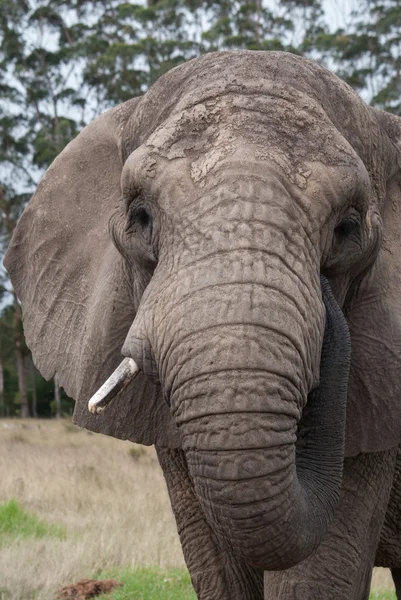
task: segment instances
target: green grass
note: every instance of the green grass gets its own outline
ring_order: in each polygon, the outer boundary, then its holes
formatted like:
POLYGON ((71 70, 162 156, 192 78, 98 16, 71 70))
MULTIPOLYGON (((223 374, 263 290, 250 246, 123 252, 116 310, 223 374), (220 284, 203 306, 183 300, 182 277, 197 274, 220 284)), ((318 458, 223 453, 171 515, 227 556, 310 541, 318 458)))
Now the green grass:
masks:
MULTIPOLYGON (((110 572, 102 576, 102 579, 114 578, 118 581, 124 584, 122 588, 116 588, 111 594, 101 597, 108 600, 147 600, 197 600, 187 571, 183 569, 175 569, 165 570, 155 567, 144 567, 133 570, 119 571, 110 572)), ((396 596, 392 591, 386 592, 372 592, 370 596, 370 600, 396 600, 396 596)))
POLYGON ((124 584, 122 588, 116 588, 111 594, 101 597, 110 600, 148 600, 197 600, 192 586, 188 572, 184 569, 171 569, 165 570, 155 567, 144 567, 133 570, 117 571, 103 575, 102 579, 113 578, 124 584))
POLYGON ((31 537, 38 538, 49 536, 51 537, 64 538, 65 536, 63 529, 57 526, 48 524, 39 519, 35 516, 24 511, 15 499, 13 499, 4 504, 0 504, 0 545, 9 539, 15 539, 31 537))

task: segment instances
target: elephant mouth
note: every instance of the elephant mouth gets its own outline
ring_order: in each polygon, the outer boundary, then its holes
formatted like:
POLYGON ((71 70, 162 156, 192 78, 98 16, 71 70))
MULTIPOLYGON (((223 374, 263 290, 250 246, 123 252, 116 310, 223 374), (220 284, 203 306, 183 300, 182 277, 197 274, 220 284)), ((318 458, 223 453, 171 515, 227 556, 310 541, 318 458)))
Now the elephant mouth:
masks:
POLYGON ((100 414, 129 384, 138 374, 141 371, 135 361, 131 358, 127 357, 120 364, 100 388, 91 398, 88 403, 88 410, 95 415, 100 414))

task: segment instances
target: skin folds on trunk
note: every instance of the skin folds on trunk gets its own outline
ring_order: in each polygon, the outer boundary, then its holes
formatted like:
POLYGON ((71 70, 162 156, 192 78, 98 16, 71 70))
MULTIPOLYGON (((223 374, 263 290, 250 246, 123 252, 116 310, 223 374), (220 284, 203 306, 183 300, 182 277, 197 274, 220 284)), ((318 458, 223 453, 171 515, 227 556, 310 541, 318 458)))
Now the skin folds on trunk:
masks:
MULTIPOLYGON (((319 388, 309 394, 306 408, 302 411, 299 370, 303 361, 289 340, 291 330, 297 325, 289 316, 282 332, 269 331, 268 318, 266 327, 248 324, 235 327, 208 325, 204 321, 204 330, 215 338, 215 351, 208 354, 215 357, 205 366, 200 360, 184 382, 185 365, 192 359, 185 359, 171 389, 172 410, 181 428, 183 444, 194 485, 207 519, 219 537, 250 564, 265 570, 287 568, 306 558, 319 544, 331 520, 339 495, 342 473, 347 382, 350 357, 349 333, 345 320, 332 295, 327 282, 322 279, 322 294, 326 310, 326 325, 321 359, 319 388), (248 354, 248 359, 233 345, 240 328, 243 346, 248 354), (275 352, 279 362, 268 359, 275 352), (248 365, 244 368, 238 367, 242 359, 248 365), (259 345, 259 353, 255 355, 255 345, 259 345)), ((188 356, 205 357, 204 336, 193 333, 185 346, 188 356)))

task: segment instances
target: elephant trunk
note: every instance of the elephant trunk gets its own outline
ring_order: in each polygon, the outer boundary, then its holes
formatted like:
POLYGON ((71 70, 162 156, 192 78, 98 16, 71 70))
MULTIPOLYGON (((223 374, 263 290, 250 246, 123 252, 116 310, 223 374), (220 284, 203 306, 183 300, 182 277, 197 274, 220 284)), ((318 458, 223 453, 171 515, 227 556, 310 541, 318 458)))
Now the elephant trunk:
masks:
POLYGON ((320 260, 317 235, 301 198, 294 199, 278 179, 265 170, 256 177, 240 176, 244 165, 236 165, 235 175, 223 172, 221 185, 197 200, 199 214, 196 219, 181 219, 186 231, 174 232, 175 252, 163 254, 142 299, 140 309, 124 344, 123 355, 133 357, 150 378, 158 378, 180 431, 192 481, 206 517, 216 534, 248 562, 266 570, 287 568, 307 557, 319 544, 329 524, 338 499, 342 474, 347 378, 350 352, 347 325, 326 284, 321 285, 318 274, 320 260))
MULTIPOLYGON (((165 396, 171 399, 171 408, 182 434, 182 441, 193 482, 207 519, 219 537, 241 555, 249 563, 265 570, 288 568, 306 558, 319 544, 330 522, 339 497, 342 475, 347 379, 350 357, 350 345, 346 323, 330 292, 328 284, 323 283, 323 294, 326 311, 326 326, 320 364, 320 385, 308 394, 313 385, 310 366, 312 352, 299 342, 297 334, 306 329, 298 311, 290 310, 271 304, 264 323, 233 323, 229 316, 230 310, 226 291, 221 293, 220 300, 214 299, 214 311, 208 309, 207 289, 201 294, 202 305, 179 303, 182 320, 176 323, 172 309, 170 330, 182 333, 169 342, 165 357, 158 356, 164 372, 161 379, 170 385, 165 396), (215 320, 221 302, 226 308, 225 318, 221 313, 218 325, 215 320), (197 319, 199 326, 184 330, 184 324, 197 319)), ((240 302, 248 292, 230 290, 229 294, 240 302)), ((254 290, 253 301, 256 305, 261 299, 254 290)))

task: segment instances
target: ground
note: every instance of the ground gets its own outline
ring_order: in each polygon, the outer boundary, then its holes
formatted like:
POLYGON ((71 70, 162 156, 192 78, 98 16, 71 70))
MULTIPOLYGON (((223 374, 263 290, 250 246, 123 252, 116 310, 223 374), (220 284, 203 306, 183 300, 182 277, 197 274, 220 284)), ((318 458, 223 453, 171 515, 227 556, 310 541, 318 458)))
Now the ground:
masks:
MULTIPOLYGON (((163 567, 158 581, 167 586, 181 577, 181 571, 169 570, 185 567, 163 478, 153 450, 76 428, 67 420, 5 420, 0 420, 0 506, 6 507, 10 529, 0 532, 0 600, 53 600, 58 588, 85 578, 103 578, 121 575, 121 581, 135 580, 135 568, 145 565, 163 567)), ((392 599, 392 583, 387 570, 376 570, 372 587, 375 599, 392 599)), ((152 592, 143 592, 143 600, 153 600, 152 592)), ((165 600, 159 589, 156 598, 165 600)), ((184 577, 184 585, 188 588, 188 579, 184 577)), ((166 600, 171 597, 166 588, 166 600)), ((125 598, 120 590, 118 598, 125 598)))

